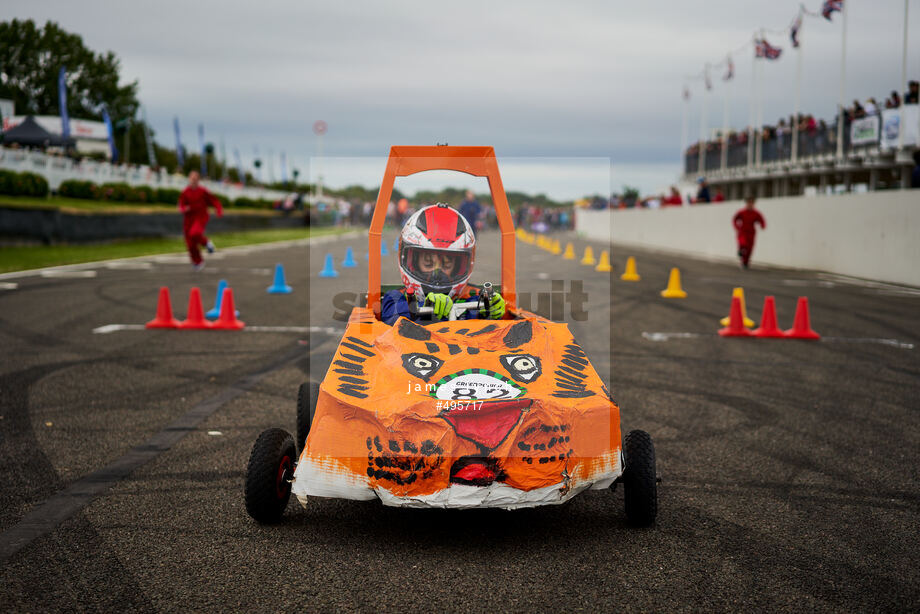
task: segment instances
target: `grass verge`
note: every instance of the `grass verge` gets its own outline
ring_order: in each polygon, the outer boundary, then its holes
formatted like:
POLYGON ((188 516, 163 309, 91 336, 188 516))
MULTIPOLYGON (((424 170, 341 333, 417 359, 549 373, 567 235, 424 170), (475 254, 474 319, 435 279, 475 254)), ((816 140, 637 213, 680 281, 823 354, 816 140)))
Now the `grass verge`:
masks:
MULTIPOLYGON (((50 196, 45 198, 3 195, 0 199, 0 206, 7 206, 42 209, 56 209, 69 213, 98 214, 124 213, 135 214, 160 213, 177 213, 176 204, 150 203, 125 203, 69 198, 57 196, 50 196)), ((262 208, 242 207, 229 207, 224 210, 229 214, 262 215, 279 215, 274 211, 262 208)))
MULTIPOLYGON (((44 246, 17 246, 0 248, 0 273, 62 265, 176 252, 184 252, 186 248, 183 238, 164 238, 162 239, 138 239, 99 244, 71 244, 44 246)), ((351 230, 347 228, 299 228, 232 232, 209 234, 219 249, 236 246, 300 239, 330 234, 338 234, 351 230)))

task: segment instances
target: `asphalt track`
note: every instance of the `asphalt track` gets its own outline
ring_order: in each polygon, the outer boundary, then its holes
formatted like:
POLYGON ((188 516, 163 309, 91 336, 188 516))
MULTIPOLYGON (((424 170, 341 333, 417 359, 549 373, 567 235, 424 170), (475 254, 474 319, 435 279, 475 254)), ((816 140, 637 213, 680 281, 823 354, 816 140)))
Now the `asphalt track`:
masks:
MULTIPOLYGON (((377 610, 518 611, 627 610, 916 611, 920 606, 920 481, 919 477, 920 291, 802 271, 737 267, 632 250, 614 251, 617 278, 628 254, 637 257, 641 283, 613 282, 612 304, 607 295, 610 277, 518 242, 519 286, 575 278, 584 280, 592 314, 613 317, 613 337, 572 325, 621 407, 623 429, 643 428, 654 436, 661 478, 658 523, 647 530, 626 525, 621 492, 586 492, 564 505, 512 512, 400 510, 375 504, 312 498, 307 509, 292 501, 280 526, 260 527, 245 514, 241 486, 251 445, 262 428, 293 425, 297 386, 327 368, 342 326, 329 297, 364 290, 366 240, 355 235, 318 244, 220 251, 201 274, 192 273, 183 258, 157 257, 0 280, 0 610, 7 611, 282 611, 377 610), (208 309, 219 277, 230 280, 247 332, 117 330, 108 324, 141 324, 153 316, 158 286, 169 285, 176 314, 183 316, 190 286, 200 285, 208 309), (736 284, 745 288, 750 316, 758 318, 764 294, 775 294, 781 327, 790 326, 797 296, 809 296, 813 327, 826 337, 821 342, 723 339, 715 334, 736 284), (346 245, 354 248, 362 268, 340 270, 338 279, 318 279, 324 253, 332 252, 340 264, 346 245), (295 294, 278 297, 265 293, 275 262, 283 262, 295 294), (670 266, 680 266, 687 300, 660 299, 670 266)), ((476 270, 486 280, 497 274, 495 234, 481 240, 476 270)), ((579 256, 587 243, 574 239, 579 256)))

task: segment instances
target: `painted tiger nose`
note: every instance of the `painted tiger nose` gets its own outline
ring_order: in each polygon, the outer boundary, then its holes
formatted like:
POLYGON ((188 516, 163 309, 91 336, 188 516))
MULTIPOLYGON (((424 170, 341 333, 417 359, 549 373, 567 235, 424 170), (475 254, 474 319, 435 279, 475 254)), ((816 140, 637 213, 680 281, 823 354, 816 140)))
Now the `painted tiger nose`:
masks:
POLYGON ((453 428, 458 436, 474 442, 485 452, 490 452, 499 446, 518 423, 523 412, 533 404, 533 399, 513 399, 500 401, 472 402, 457 409, 445 410, 440 414, 453 428))

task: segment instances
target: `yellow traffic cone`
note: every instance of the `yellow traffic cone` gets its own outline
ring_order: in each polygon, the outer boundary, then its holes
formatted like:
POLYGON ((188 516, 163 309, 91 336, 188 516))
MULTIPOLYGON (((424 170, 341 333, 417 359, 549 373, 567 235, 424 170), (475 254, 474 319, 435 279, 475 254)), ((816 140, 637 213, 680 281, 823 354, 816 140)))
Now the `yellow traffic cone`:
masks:
POLYGON ((687 294, 686 292, 682 290, 681 285, 680 272, 678 268, 675 267, 671 269, 667 288, 661 292, 661 296, 665 298, 686 298, 687 294))
MULTIPOLYGON (((753 328, 756 323, 746 315, 746 308, 743 288, 737 287, 732 290, 732 298, 738 297, 741 305, 741 312, 744 326, 747 328, 753 328)), ((730 318, 727 316, 719 320, 723 327, 727 327, 729 324, 730 318)))
POLYGON ((552 241, 551 249, 550 250, 553 255, 559 255, 562 251, 560 244, 557 238, 552 241))
POLYGON ((641 278, 637 272, 636 268, 635 257, 628 257, 624 273, 621 275, 620 279, 624 281, 640 281, 641 278))
POLYGON ((586 265, 593 266, 596 264, 596 261, 593 254, 593 250, 591 246, 587 246, 583 257, 581 261, 580 261, 582 265, 586 265))
POLYGON ((608 272, 612 271, 612 267, 609 259, 609 255, 607 250, 603 250, 600 255, 599 261, 597 266, 595 270, 601 272, 608 272))
POLYGON ((566 260, 573 260, 576 258, 574 250, 572 243, 568 242, 562 257, 566 260))

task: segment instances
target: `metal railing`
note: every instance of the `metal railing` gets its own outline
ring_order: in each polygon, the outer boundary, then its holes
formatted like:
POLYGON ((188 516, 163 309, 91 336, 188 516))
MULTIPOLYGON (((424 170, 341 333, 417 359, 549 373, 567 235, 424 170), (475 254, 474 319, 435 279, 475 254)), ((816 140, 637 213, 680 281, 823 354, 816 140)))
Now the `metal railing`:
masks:
MULTIPOLYGON (((0 147, 0 168, 16 172, 31 172, 43 176, 48 182, 51 190, 57 190, 61 183, 68 180, 90 181, 100 185, 104 183, 126 183, 133 186, 143 185, 155 188, 183 189, 188 183, 187 178, 180 174, 170 174, 163 169, 155 170, 145 165, 117 165, 89 160, 75 160, 60 156, 49 155, 38 151, 0 147)), ((285 198, 290 192, 233 184, 210 180, 201 181, 211 192, 225 196, 232 200, 242 197, 258 200, 276 201, 285 198)))

